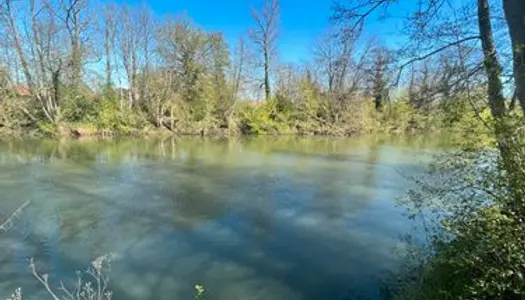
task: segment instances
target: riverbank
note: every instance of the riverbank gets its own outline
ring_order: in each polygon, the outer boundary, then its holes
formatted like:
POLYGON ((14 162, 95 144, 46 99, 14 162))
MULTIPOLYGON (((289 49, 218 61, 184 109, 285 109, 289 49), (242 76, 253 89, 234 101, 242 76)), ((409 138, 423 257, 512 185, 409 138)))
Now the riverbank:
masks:
POLYGON ((39 121, 34 123, 28 122, 18 122, 24 126, 0 126, 0 136, 7 137, 18 136, 62 138, 110 137, 187 136, 232 137, 245 136, 316 136, 353 137, 372 134, 403 135, 439 134, 444 131, 449 132, 467 127, 480 122, 473 122, 474 116, 470 114, 457 114, 452 116, 439 109, 427 112, 421 112, 408 107, 406 103, 398 102, 387 105, 380 113, 365 105, 365 110, 355 114, 347 113, 335 121, 328 121, 320 116, 301 113, 299 109, 279 111, 274 110, 271 103, 262 104, 257 107, 239 107, 225 120, 220 120, 216 118, 207 118, 197 121, 193 115, 182 115, 167 122, 154 123, 135 110, 120 111, 116 110, 109 113, 104 110, 99 111, 91 117, 84 120, 74 121, 65 120, 54 122, 39 121))

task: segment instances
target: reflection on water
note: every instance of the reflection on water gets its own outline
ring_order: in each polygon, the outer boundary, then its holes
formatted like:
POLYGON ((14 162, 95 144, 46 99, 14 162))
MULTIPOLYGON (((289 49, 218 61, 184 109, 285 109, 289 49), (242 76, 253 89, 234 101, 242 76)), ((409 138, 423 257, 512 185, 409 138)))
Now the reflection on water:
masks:
POLYGON ((29 274, 28 258, 32 256, 54 281, 75 276, 74 270, 84 268, 93 257, 110 252, 118 254, 112 270, 112 288, 117 299, 192 299, 194 284, 203 284, 212 299, 377 299, 380 278, 399 264, 398 254, 392 250, 401 243, 399 237, 409 231, 412 225, 402 217, 402 208, 396 208, 393 200, 407 188, 407 182, 400 174, 413 174, 420 171, 428 148, 412 143, 372 140, 307 139, 291 138, 256 138, 240 140, 218 140, 196 139, 154 141, 140 140, 106 141, 0 141, 0 212, 10 212, 23 201, 32 200, 15 229, 0 238, 0 289, 6 296, 19 285, 34 296, 43 291, 29 274))

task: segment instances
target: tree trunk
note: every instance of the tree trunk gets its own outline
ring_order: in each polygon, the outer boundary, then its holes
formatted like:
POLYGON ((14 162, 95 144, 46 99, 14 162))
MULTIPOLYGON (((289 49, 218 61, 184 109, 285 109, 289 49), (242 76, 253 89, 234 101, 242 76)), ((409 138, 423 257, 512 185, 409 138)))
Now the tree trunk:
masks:
POLYGON ((488 0, 478 0, 478 22, 484 57, 484 64, 488 79, 488 99, 490 108, 493 116, 498 119, 506 115, 505 99, 503 95, 503 85, 500 76, 502 68, 500 64, 494 42, 492 27, 490 16, 490 8, 488 0))
POLYGON ((174 118, 173 105, 171 105, 170 110, 170 130, 173 131, 174 131, 174 118))
MULTIPOLYGON (((513 128, 508 123, 506 119, 506 110, 505 99, 503 95, 503 85, 500 76, 502 68, 499 62, 493 38, 492 25, 491 26, 489 0, 478 0, 478 14, 480 35, 485 61, 484 60, 485 67, 488 77, 488 97, 490 109, 495 120, 494 128, 503 167, 507 173, 507 178, 512 196, 508 205, 513 213, 517 213, 519 217, 522 217, 522 212, 520 208, 523 204, 524 198, 522 170, 520 170, 522 157, 514 150, 515 142, 515 136, 513 128)), ((514 0, 514 5, 523 4, 521 0, 514 0)), ((506 0, 506 5, 513 1, 506 0)), ((525 16, 521 15, 522 19, 525 16)))
POLYGON ((516 96, 523 111, 525 111, 525 0, 503 0, 505 15, 507 22, 512 43, 513 50, 514 70, 514 75, 516 90, 516 96))
POLYGON ((111 74, 112 76, 111 63, 111 34, 109 26, 111 25, 107 24, 106 23, 105 36, 105 44, 106 64, 106 83, 108 88, 112 86, 112 79, 111 74))
POLYGON ((264 57, 264 76, 265 94, 265 98, 266 100, 270 100, 271 95, 270 76, 270 60, 269 62, 270 58, 269 55, 268 50, 265 50, 264 57))
POLYGON ((8 17, 9 29, 13 37, 14 46, 20 61, 22 68, 28 87, 32 90, 34 89, 33 79, 32 78, 31 73, 29 69, 29 65, 24 53, 22 46, 22 43, 18 29, 11 11, 11 1, 6 1, 6 5, 8 17))
POLYGON ((73 90, 77 91, 80 86, 82 69, 82 56, 80 47, 79 42, 75 40, 72 44, 72 55, 71 59, 72 81, 71 83, 73 90))

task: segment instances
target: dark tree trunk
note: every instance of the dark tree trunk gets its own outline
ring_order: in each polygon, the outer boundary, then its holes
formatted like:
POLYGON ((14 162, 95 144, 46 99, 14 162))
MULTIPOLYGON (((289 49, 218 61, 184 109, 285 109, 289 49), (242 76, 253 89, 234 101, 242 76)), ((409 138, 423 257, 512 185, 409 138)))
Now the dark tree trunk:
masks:
POLYGON ((111 55, 111 46, 112 48, 111 41, 111 34, 110 29, 108 24, 106 24, 105 35, 105 41, 106 67, 105 65, 106 71, 106 83, 108 88, 112 86, 112 82, 111 55))
POLYGON ((513 50, 514 70, 514 76, 516 88, 516 93, 515 95, 523 111, 525 111, 525 0, 503 0, 505 15, 507 22, 512 43, 513 50))
POLYGON ((490 16, 490 8, 488 0, 478 0, 478 22, 484 57, 484 64, 488 79, 488 95, 489 105, 494 118, 498 119, 506 115, 505 99, 503 95, 503 85, 500 76, 502 67, 498 59, 498 57, 494 42, 492 27, 490 16))
POLYGON ((265 95, 265 99, 268 100, 270 99, 271 95, 270 76, 270 59, 268 51, 269 50, 265 50, 264 57, 264 77, 265 95))
MULTIPOLYGON (((514 132, 505 118, 506 114, 506 110, 505 99, 503 95, 503 85, 500 76, 502 67, 498 60, 496 49, 494 44, 492 28, 490 17, 490 11, 489 0, 478 0, 478 14, 480 35, 485 61, 485 67, 488 77, 488 96, 489 104, 492 114, 496 121, 494 129, 503 166, 507 172, 509 185, 512 196, 508 205, 512 212, 520 217, 524 216, 521 207, 524 202, 523 177, 520 169, 522 157, 514 150, 515 140, 514 132)), ((508 4, 512 2, 516 5, 515 10, 519 6, 523 6, 523 0, 506 0, 507 5, 506 9, 509 9, 508 4)), ((525 16, 521 15, 522 19, 525 16)))

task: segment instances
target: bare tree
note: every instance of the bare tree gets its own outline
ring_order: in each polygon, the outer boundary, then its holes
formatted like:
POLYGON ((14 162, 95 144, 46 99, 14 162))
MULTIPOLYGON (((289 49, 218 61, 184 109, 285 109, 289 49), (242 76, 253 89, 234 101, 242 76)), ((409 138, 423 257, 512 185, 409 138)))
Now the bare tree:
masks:
POLYGON ((136 23, 138 35, 137 45, 138 47, 137 51, 138 71, 141 74, 135 82, 136 86, 135 102, 144 100, 144 92, 146 88, 147 81, 145 80, 149 75, 153 67, 152 63, 154 56, 155 40, 155 36, 157 29, 157 25, 153 17, 151 10, 146 7, 141 7, 136 18, 136 23))
POLYGON ((342 115, 350 106, 350 102, 356 98, 363 88, 366 78, 366 67, 368 55, 371 48, 371 42, 365 43, 358 55, 354 51, 355 43, 354 39, 348 35, 343 35, 336 31, 328 31, 316 44, 314 52, 314 60, 318 68, 322 82, 327 91, 326 93, 329 99, 329 108, 333 122, 338 123, 342 115))
POLYGON ((314 51, 315 60, 325 78, 327 87, 330 93, 338 92, 342 90, 345 84, 351 63, 353 48, 353 40, 345 36, 341 36, 336 32, 328 32, 316 43, 316 47, 314 51))
POLYGON ((18 56, 26 82, 29 87, 33 89, 34 87, 33 79, 26 53, 25 54, 24 47, 22 37, 20 33, 19 26, 15 17, 14 5, 12 0, 5 0, 1 3, 2 5, 0 11, 2 15, 2 20, 6 28, 6 32, 11 36, 13 46, 18 56))
POLYGON ((120 61, 123 66, 127 81, 128 90, 128 107, 131 108, 135 102, 136 94, 136 81, 138 73, 138 34, 136 24, 131 10, 127 7, 123 7, 118 16, 118 30, 117 34, 118 38, 120 54, 120 61))
MULTIPOLYGON (((84 62, 87 52, 87 44, 89 37, 87 32, 90 28, 91 23, 88 15, 88 0, 58 0, 58 8, 53 10, 57 17, 63 24, 68 33, 71 47, 70 57, 68 63, 70 70, 71 85, 75 90, 81 82, 84 62)), ((51 5, 45 4, 49 7, 51 5)))
POLYGON ((300 94, 299 96, 301 82, 302 78, 300 68, 297 64, 288 63, 286 64, 282 64, 277 68, 276 73, 276 92, 276 97, 279 101, 281 105, 284 102, 291 105, 298 105, 300 100, 300 94))
POLYGON ((263 57, 264 78, 264 82, 263 82, 266 100, 270 99, 271 95, 271 76, 270 74, 273 62, 276 55, 276 45, 278 37, 278 33, 280 18, 280 8, 278 0, 265 0, 261 11, 258 11, 252 8, 252 15, 256 23, 256 27, 250 31, 250 37, 263 57))
MULTIPOLYGON (((492 27, 491 10, 488 0, 466 1, 455 5, 450 2, 444 1, 424 0, 419 2, 408 21, 407 31, 413 42, 404 52, 410 55, 399 66, 398 78, 395 83, 399 83, 404 68, 413 64, 427 59, 459 45, 477 45, 483 52, 489 90, 487 94, 491 110, 495 116, 502 116, 506 113, 505 98, 503 94, 503 84, 500 77, 502 66, 499 60, 494 41, 494 35, 492 27), (477 8, 477 14, 472 14, 472 8, 477 8)), ((357 5, 338 5, 334 18, 345 23, 346 33, 351 33, 355 36, 359 34, 363 28, 367 19, 378 15, 384 15, 390 6, 395 5, 395 1, 387 0, 374 1, 370 0, 357 5)), ((473 62, 472 66, 475 70, 479 64, 473 62)), ((464 73, 472 73, 465 69, 464 73)))
MULTIPOLYGON (((12 37, 11 42, 21 66, 29 91, 38 104, 42 113, 49 122, 56 123, 60 118, 60 93, 63 77, 68 65, 65 61, 70 53, 62 47, 66 39, 62 32, 63 28, 58 20, 57 10, 48 3, 31 0, 27 3, 17 6, 18 3, 9 0, 5 0, 2 4, 0 12, 3 24, 12 37)), ((33 119, 27 109, 21 106, 21 110, 33 119)))
POLYGON ((103 23, 104 41, 105 63, 106 81, 106 85, 111 88, 113 83, 112 79, 112 75, 113 71, 112 66, 112 56, 115 42, 116 28, 116 22, 115 17, 116 7, 112 5, 109 5, 104 8, 104 18, 103 23))
POLYGON ((241 37, 238 41, 234 53, 234 59, 233 59, 231 80, 232 84, 231 101, 234 102, 243 88, 245 82, 246 70, 247 65, 250 59, 250 55, 245 40, 241 37))

